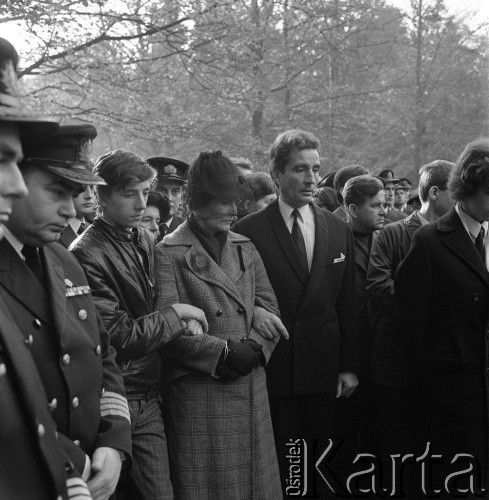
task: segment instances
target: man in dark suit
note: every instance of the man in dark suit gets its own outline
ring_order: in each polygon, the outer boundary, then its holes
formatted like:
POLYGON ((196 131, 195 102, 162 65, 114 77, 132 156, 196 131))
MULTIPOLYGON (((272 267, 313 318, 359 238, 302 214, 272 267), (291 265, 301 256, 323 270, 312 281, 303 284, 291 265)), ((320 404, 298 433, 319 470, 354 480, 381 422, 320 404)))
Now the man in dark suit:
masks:
MULTIPOLYGON (((270 156, 273 176, 280 189, 280 198, 265 209, 241 219, 233 230, 250 238, 259 251, 278 300, 282 320, 290 335, 290 341, 279 341, 267 367, 267 376, 272 417, 283 486, 287 494, 286 482, 290 475, 286 447, 288 439, 302 438, 307 440, 311 450, 314 439, 320 439, 323 445, 333 434, 335 398, 352 394, 358 383, 355 373, 358 368, 358 343, 355 319, 355 257, 352 233, 347 224, 332 214, 315 206, 312 201, 320 167, 318 148, 320 143, 311 133, 292 129, 279 135, 272 146, 270 156)), ((318 484, 318 492, 323 495, 327 484, 318 484)))
MULTIPOLYGON (((73 469, 70 460, 63 452, 57 437, 55 428, 44 389, 39 380, 39 373, 23 336, 16 325, 0 291, 0 441, 2 449, 0 456, 0 499, 13 499, 50 500, 56 498, 89 498, 89 493, 84 482, 73 469)), ((27 195, 27 189, 17 165, 22 155, 21 139, 31 135, 47 133, 59 125, 51 120, 28 115, 22 108, 18 96, 15 72, 18 61, 17 52, 9 42, 0 37, 0 241, 3 237, 4 225, 8 220, 14 201, 27 195)))
POLYGON ((409 369, 409 385, 417 411, 416 438, 419 453, 425 452, 430 442, 430 454, 440 454, 443 460, 433 467, 429 489, 441 489, 441 498, 460 496, 461 488, 469 488, 468 497, 475 498, 480 486, 487 488, 489 438, 488 404, 489 350, 489 285, 487 232, 489 217, 489 139, 480 139, 469 144, 459 158, 450 178, 449 189, 456 205, 434 223, 423 226, 415 232, 409 252, 398 268, 394 282, 396 298, 400 309, 400 332, 409 369), (445 483, 450 474, 465 468, 458 460, 452 461, 458 453, 473 456, 473 485, 468 474, 445 483))
POLYGON ((170 212, 165 220, 159 226, 159 241, 166 235, 174 231, 184 220, 176 215, 181 206, 184 181, 189 165, 181 160, 164 157, 154 157, 146 160, 157 172, 157 184, 154 190, 163 194, 167 195, 170 202, 170 212))
POLYGON ((82 167, 86 145, 85 127, 60 127, 56 132, 42 139, 30 139, 24 143, 24 156, 20 168, 29 192, 27 196, 14 201, 12 214, 5 227, 5 238, 0 243, 0 291, 20 330, 37 366, 57 428, 60 442, 64 443, 76 468, 87 482, 91 493, 95 498, 108 498, 115 489, 123 462, 131 453, 129 412, 120 373, 115 363, 115 353, 109 343, 109 337, 96 311, 83 270, 71 254, 55 241, 66 227, 68 219, 75 215, 73 199, 83 185, 104 182, 82 167))

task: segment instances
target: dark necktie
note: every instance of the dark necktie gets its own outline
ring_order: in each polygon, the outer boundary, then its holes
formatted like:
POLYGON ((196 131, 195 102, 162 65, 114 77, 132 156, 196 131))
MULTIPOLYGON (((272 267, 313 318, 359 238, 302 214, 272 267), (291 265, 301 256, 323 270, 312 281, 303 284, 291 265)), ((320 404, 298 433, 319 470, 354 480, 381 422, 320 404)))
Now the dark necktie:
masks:
POLYGON ((163 223, 159 225, 159 230, 161 237, 161 239, 165 236, 167 235, 169 227, 164 223, 163 223))
POLYGON ((81 235, 85 230, 87 226, 86 225, 83 221, 80 225, 80 226, 77 232, 77 235, 81 235))
POLYGON ((483 227, 481 227, 480 231, 475 241, 475 246, 485 265, 486 261, 486 258, 484 244, 484 236, 485 232, 483 227))
POLYGON ((26 264, 32 272, 43 287, 45 286, 45 279, 43 267, 38 248, 25 244, 21 252, 24 255, 26 264))
POLYGON ((301 259, 301 263, 303 266, 307 274, 309 273, 309 268, 308 264, 306 248, 304 239, 303 234, 299 226, 298 219, 299 211, 295 208, 292 213, 294 219, 291 234, 293 240, 298 250, 301 259))

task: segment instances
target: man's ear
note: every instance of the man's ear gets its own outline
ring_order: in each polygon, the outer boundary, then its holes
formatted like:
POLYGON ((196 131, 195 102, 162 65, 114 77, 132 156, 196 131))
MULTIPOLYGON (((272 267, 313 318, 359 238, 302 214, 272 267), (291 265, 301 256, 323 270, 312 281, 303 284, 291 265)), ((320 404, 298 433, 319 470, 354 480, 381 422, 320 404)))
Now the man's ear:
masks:
POLYGON ((438 186, 432 186, 429 190, 429 197, 428 195, 429 200, 433 201, 437 200, 439 192, 439 190, 438 186))
POLYGON ((274 168, 271 171, 271 175, 272 179, 279 188, 280 186, 280 182, 278 169, 274 168))
POLYGON ((345 205, 347 211, 353 219, 358 217, 358 206, 355 204, 351 204, 347 206, 345 205))

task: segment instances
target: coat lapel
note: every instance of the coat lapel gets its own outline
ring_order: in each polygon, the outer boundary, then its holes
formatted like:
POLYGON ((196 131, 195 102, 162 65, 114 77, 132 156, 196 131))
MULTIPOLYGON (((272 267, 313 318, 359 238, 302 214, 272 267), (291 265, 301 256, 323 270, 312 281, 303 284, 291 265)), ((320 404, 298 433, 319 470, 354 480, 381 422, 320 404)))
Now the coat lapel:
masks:
POLYGON ((44 301, 38 299, 47 293, 32 273, 7 240, 4 238, 0 243, 0 282, 4 289, 20 302, 37 317, 47 323, 49 323, 49 310, 46 310, 44 301))
MULTIPOLYGON (((222 289, 244 307, 246 307, 237 287, 236 282, 242 274, 237 249, 234 242, 227 241, 223 249, 221 260, 221 267, 212 259, 204 249, 197 237, 193 234, 185 221, 179 226, 175 232, 165 238, 165 245, 189 245, 190 249, 185 255, 185 260, 190 271, 197 277, 222 289)), ((244 263, 249 262, 249 256, 243 250, 243 257, 244 263)), ((232 239, 231 232, 227 237, 232 239)))
POLYGON ((242 246, 239 241, 233 241, 231 234, 228 237, 228 241, 223 249, 221 257, 221 269, 236 287, 236 284, 243 274, 244 269, 246 269, 252 264, 253 258, 253 254, 249 246, 242 246))
POLYGON ((476 248, 467 232, 454 208, 452 208, 447 214, 438 221, 437 226, 439 231, 443 233, 442 242, 447 248, 459 258, 479 276, 489 287, 489 274, 484 263, 478 254, 476 248))
POLYGON ((302 267, 299 253, 293 241, 290 233, 280 212, 278 201, 274 201, 268 208, 268 212, 271 220, 271 225, 275 233, 277 239, 283 251, 300 280, 305 285, 308 278, 302 267))
POLYGON ((69 224, 66 229, 61 233, 59 241, 65 248, 69 248, 70 244, 77 238, 77 235, 69 224))
POLYGON ((326 219, 319 208, 312 204, 315 220, 315 238, 313 259, 311 269, 304 294, 301 302, 300 311, 305 308, 316 294, 322 281, 327 261, 328 249, 328 229, 326 219))
POLYGON ((53 256, 48 246, 42 249, 42 253, 44 258, 45 270, 48 282, 49 291, 53 317, 58 334, 61 339, 64 332, 66 321, 66 287, 64 269, 53 256))

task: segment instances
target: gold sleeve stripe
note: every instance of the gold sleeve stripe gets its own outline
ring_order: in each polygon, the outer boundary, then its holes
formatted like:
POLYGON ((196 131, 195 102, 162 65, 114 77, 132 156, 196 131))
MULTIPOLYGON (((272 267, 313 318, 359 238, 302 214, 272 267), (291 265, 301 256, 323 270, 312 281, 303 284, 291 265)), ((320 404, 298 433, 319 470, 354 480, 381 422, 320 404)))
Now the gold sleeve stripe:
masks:
POLYGON ((66 484, 67 484, 68 496, 69 500, 79 500, 90 499, 92 498, 85 482, 80 478, 68 478, 66 484))
POLYGON ((130 418, 128 406, 126 398, 114 392, 107 391, 102 394, 101 400, 101 405, 100 409, 102 417, 111 416, 119 416, 125 418, 130 422, 130 418))

